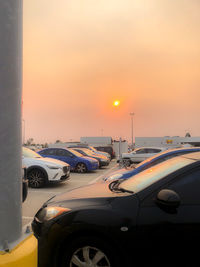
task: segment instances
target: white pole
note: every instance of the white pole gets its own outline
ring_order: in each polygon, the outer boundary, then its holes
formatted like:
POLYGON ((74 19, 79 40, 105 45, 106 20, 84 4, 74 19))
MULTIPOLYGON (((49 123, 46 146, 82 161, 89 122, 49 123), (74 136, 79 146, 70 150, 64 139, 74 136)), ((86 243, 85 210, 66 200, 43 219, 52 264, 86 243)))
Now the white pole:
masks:
POLYGON ((21 135, 21 126, 22 122, 21 117, 21 100, 22 78, 22 0, 2 0, 0 3, 0 34, 1 38, 0 47, 0 93, 1 97, 0 112, 0 166, 0 250, 8 250, 11 243, 15 242, 20 238, 22 231, 22 184, 22 169, 21 144, 22 140, 21 135))

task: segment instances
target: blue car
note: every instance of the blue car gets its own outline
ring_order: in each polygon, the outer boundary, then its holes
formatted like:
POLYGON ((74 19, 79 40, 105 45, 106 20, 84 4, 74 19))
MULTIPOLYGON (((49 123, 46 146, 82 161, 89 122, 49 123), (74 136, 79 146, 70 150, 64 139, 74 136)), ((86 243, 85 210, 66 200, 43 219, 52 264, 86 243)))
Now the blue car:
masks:
POLYGON ((101 181, 110 181, 120 179, 128 179, 133 176, 144 170, 149 168, 168 159, 181 155, 189 153, 196 152, 200 151, 200 147, 191 147, 189 148, 182 148, 170 149, 163 152, 159 153, 154 156, 143 161, 139 164, 131 168, 124 168, 114 172, 108 176, 101 177, 100 180, 101 181))
POLYGON ((61 148, 47 148, 38 152, 41 156, 46 157, 48 157, 60 160, 65 162, 69 164, 70 166, 70 170, 73 171, 80 173, 83 173, 95 170, 99 168, 99 162, 95 159, 93 159, 89 157, 85 157, 79 153, 75 151, 69 149, 61 148))

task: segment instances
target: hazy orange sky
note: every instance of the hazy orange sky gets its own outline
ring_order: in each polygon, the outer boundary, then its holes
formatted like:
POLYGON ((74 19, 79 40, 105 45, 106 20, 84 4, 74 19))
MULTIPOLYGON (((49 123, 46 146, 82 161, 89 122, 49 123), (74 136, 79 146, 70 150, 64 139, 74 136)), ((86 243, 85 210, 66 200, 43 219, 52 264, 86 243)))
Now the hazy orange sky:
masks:
POLYGON ((33 137, 36 142, 53 142, 59 139, 63 141, 79 140, 80 136, 111 136, 115 138, 121 137, 131 141, 131 123, 130 112, 134 112, 134 136, 156 136, 177 135, 184 136, 188 130, 192 136, 200 136, 200 125, 199 121, 200 107, 200 0, 67 0, 24 0, 24 48, 23 79, 23 118, 25 122, 26 130, 25 139, 33 137), (117 99, 122 103, 116 108, 111 104, 117 99))

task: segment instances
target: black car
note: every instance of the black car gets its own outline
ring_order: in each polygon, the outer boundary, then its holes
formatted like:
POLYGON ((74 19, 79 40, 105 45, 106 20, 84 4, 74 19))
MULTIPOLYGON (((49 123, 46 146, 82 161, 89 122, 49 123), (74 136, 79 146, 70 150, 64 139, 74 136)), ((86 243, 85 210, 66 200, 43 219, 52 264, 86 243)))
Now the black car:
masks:
POLYGON ((107 266, 115 267, 138 266, 157 266, 176 266, 183 266, 182 262, 188 262, 188 266, 194 266, 199 254, 198 244, 200 236, 200 151, 184 156, 180 156, 170 159, 144 171, 125 181, 114 181, 110 183, 98 183, 88 185, 54 197, 47 201, 37 213, 32 224, 33 231, 39 242, 39 266, 44 267, 107 266))
POLYGON ((106 145, 108 146, 98 146, 94 148, 98 150, 96 151, 100 151, 109 153, 111 157, 111 159, 115 158, 115 154, 114 150, 112 146, 106 145))
POLYGON ((90 157, 95 159, 98 160, 99 164, 99 168, 101 168, 103 166, 108 166, 110 162, 108 158, 105 156, 96 154, 88 149, 84 148, 74 148, 72 149, 78 152, 84 156, 90 157))

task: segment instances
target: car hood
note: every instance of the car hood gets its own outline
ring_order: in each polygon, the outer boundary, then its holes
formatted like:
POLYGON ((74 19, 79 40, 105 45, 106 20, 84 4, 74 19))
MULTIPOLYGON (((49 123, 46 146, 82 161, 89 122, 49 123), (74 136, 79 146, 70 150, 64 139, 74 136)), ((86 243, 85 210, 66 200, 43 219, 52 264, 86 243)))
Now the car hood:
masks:
POLYGON ((121 179, 125 177, 129 177, 133 175, 135 171, 134 170, 136 169, 130 168, 131 169, 123 168, 118 170, 111 172, 113 173, 101 175, 98 179, 96 179, 89 184, 92 184, 98 182, 103 182, 107 181, 112 182, 110 181, 121 179))
MULTIPOLYGON (((110 191, 108 184, 104 183, 105 184, 91 184, 77 188, 62 194, 57 195, 47 201, 44 205, 45 206, 59 206, 71 208, 72 207, 78 207, 88 205, 102 205, 103 203, 107 203, 116 198, 117 197, 124 196, 128 193, 118 193, 110 191)), ((128 195, 130 195, 129 192, 128 195)))
POLYGON ((58 166, 63 167, 67 165, 69 166, 70 165, 62 161, 56 159, 45 157, 46 158, 42 157, 41 157, 39 158, 23 158, 26 160, 32 160, 30 161, 34 164, 40 163, 44 164, 48 164, 48 163, 52 165, 58 165, 56 166, 60 165, 58 166))
POLYGON ((110 157, 110 154, 105 152, 95 152, 98 154, 108 157, 110 157))

